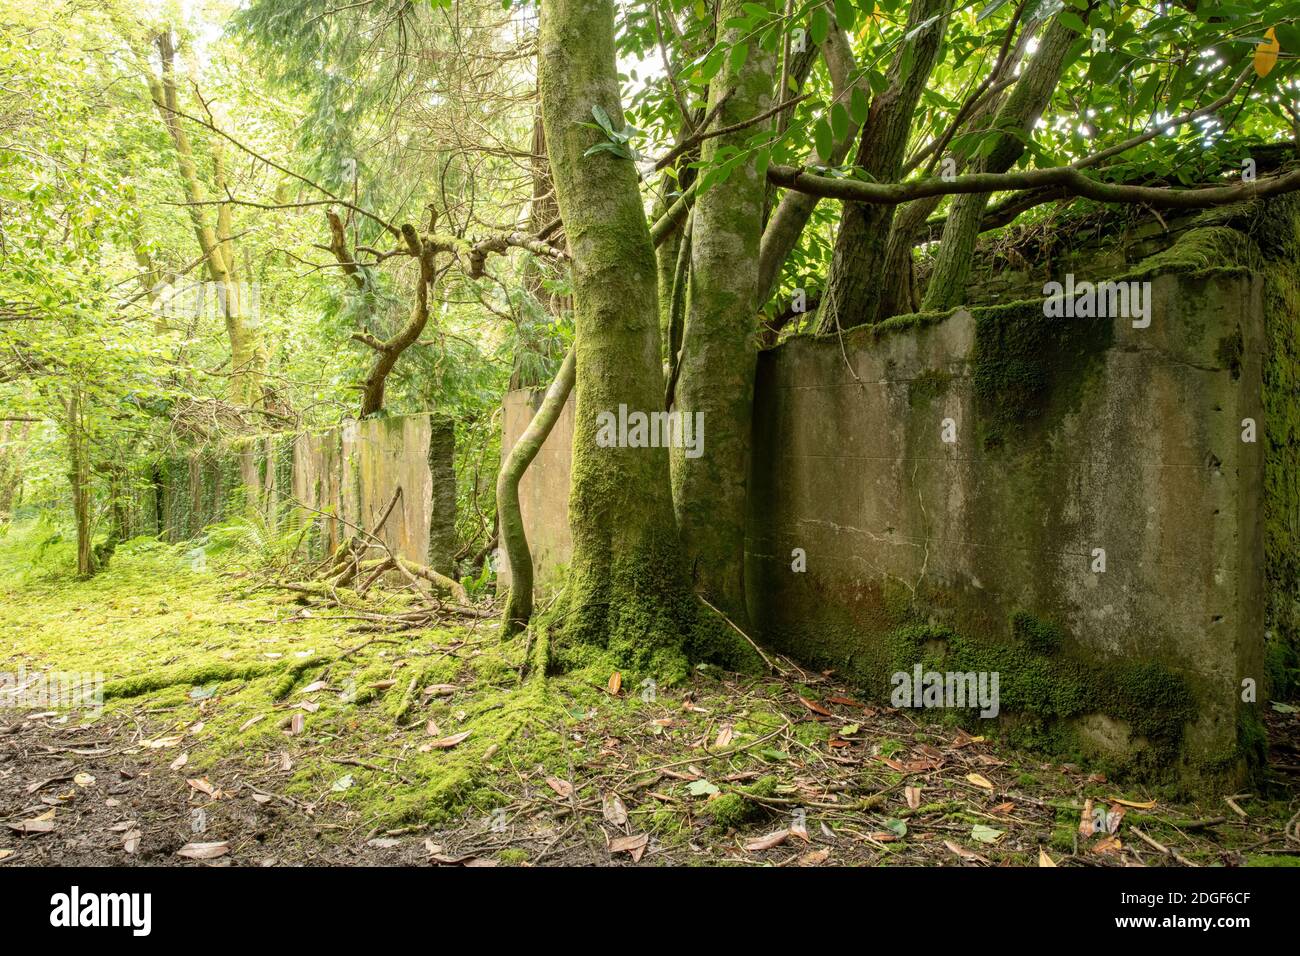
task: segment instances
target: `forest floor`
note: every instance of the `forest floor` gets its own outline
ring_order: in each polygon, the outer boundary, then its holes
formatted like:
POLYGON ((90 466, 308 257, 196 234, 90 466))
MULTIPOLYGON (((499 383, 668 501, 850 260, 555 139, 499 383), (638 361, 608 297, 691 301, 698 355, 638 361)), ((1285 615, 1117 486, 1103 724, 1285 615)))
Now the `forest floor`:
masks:
POLYGON ((1250 792, 1180 803, 1172 791, 1117 786, 1088 768, 1050 763, 959 728, 861 702, 832 676, 798 670, 762 679, 702 669, 684 687, 654 688, 596 665, 558 678, 519 680, 526 641, 503 641, 495 620, 392 634, 374 631, 361 612, 318 611, 246 572, 192 569, 183 548, 139 540, 120 548, 106 572, 84 582, 67 574, 68 546, 47 528, 26 524, 0 536, 0 670, 29 681, 44 671, 103 673, 103 713, 0 706, 0 866, 27 865, 962 865, 1300 865, 1300 716, 1288 707, 1267 712, 1275 764, 1264 784, 1250 792))

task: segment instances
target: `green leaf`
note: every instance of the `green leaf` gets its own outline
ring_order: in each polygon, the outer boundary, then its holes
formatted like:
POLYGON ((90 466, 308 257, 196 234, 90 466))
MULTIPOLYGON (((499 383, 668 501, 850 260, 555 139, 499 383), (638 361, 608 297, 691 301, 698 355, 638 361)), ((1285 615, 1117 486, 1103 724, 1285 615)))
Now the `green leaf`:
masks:
POLYGON ((836 20, 840 27, 846 31, 851 31, 856 21, 856 10, 851 0, 834 0, 834 7, 836 20))
POLYGON ((744 66, 748 58, 749 52, 749 48, 748 44, 742 42, 735 45, 731 50, 729 58, 729 63, 730 69, 734 72, 740 71, 744 66))
POLYGON ((1076 14, 1070 11, 1062 11, 1057 16, 1058 20, 1066 26, 1081 34, 1087 32, 1087 28, 1083 20, 1076 14))
POLYGON ((822 161, 828 161, 833 151, 834 136, 831 127, 826 118, 822 117, 818 119, 814 129, 814 141, 817 152, 822 161))
POLYGON ((830 115, 831 127, 836 140, 841 140, 849 134, 850 122, 848 112, 844 106, 837 102, 832 107, 830 115))
POLYGON ((688 790, 692 796, 709 796, 719 792, 719 788, 705 779, 698 779, 688 783, 688 790))
POLYGON ((1007 2, 1007 0, 994 0, 990 3, 976 16, 976 23, 981 22, 991 16, 1007 2))
POLYGON ((813 13, 810 26, 810 36, 814 43, 820 46, 827 38, 829 32, 830 20, 829 15, 825 7, 818 7, 813 13))
POLYGON ((612 122, 606 111, 598 104, 594 104, 591 109, 592 114, 599 126, 608 134, 613 134, 612 122))
POLYGON ((984 843, 991 844, 997 843, 1004 835, 1004 831, 982 824, 975 824, 972 829, 972 837, 976 840, 984 843))
POLYGON ((851 91, 849 111, 854 123, 859 126, 865 123, 869 112, 869 99, 859 86, 854 86, 851 91))
POLYGON ((892 818, 884 821, 883 826, 885 830, 900 838, 904 838, 907 834, 908 830, 906 822, 900 819, 892 818))

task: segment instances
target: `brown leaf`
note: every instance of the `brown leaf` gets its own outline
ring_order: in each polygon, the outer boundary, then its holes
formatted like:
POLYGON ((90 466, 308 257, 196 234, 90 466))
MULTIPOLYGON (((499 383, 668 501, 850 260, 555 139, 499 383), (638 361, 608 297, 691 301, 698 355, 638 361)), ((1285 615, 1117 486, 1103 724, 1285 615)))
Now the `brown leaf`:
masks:
POLYGON ((56 825, 53 819, 43 814, 39 817, 20 822, 16 824, 9 824, 10 829, 21 834, 41 834, 53 831, 56 825))
POLYGON ((628 836, 619 837, 610 841, 609 850, 611 854, 623 852, 629 853, 633 858, 634 862, 638 862, 648 845, 649 837, 646 833, 628 836))
POLYGON ((991 808, 990 812, 997 814, 1009 814, 1015 810, 1015 803, 1008 801, 991 808))
POLYGON ((215 797, 217 791, 206 778, 187 779, 188 785, 195 790, 199 791, 209 796, 215 797))
POLYGON ((175 771, 179 770, 185 766, 188 762, 189 756, 188 752, 182 752, 169 766, 170 770, 175 771))
POLYGON ((139 842, 142 836, 142 831, 135 829, 127 831, 123 838, 123 850, 128 854, 135 854, 138 848, 139 842))
POLYGON ((1115 834, 1118 830, 1122 820, 1127 811, 1125 807, 1121 806, 1117 806, 1109 809, 1106 818, 1106 828, 1108 834, 1115 834))
POLYGON ((845 697, 833 696, 826 699, 828 703, 844 706, 853 707, 863 707, 864 705, 853 699, 845 697))
POLYGON ((733 728, 731 724, 724 724, 721 728, 714 742, 714 749, 725 749, 731 742, 734 736, 733 728))
POLYGON ((328 685, 325 681, 318 680, 301 689, 298 693, 301 694, 308 694, 326 689, 328 685))
POLYGON ((466 731, 433 741, 426 745, 432 748, 445 749, 453 748, 470 736, 471 731, 466 731))
POLYGON ((1056 867, 1057 865, 1047 853, 1040 847, 1038 858, 1038 867, 1056 867))
POLYGON ((264 719, 266 715, 262 714, 253 717, 241 724, 239 728, 239 732, 242 732, 252 727, 264 719))
POLYGON ((620 692, 622 684, 622 676, 620 671, 614 671, 611 675, 608 681, 608 692, 613 696, 618 696, 620 692))
POLYGON ((218 858, 228 853, 230 848, 228 841, 206 843, 190 843, 183 846, 177 851, 177 855, 188 859, 203 860, 218 858))
POLYGON ((968 860, 989 863, 988 859, 975 852, 950 841, 945 840, 944 844, 947 849, 963 859, 968 860))
POLYGON ((1122 841, 1116 836, 1111 835, 1104 837, 1091 847, 1091 852, 1104 855, 1114 854, 1119 853, 1122 849, 1122 841))
POLYGON ((424 697, 449 696, 455 693, 458 688, 452 684, 437 684, 426 686, 421 693, 424 697))
POLYGON ((628 816, 625 804, 617 794, 606 796, 603 802, 603 814, 606 821, 615 826, 622 826, 627 822, 628 816))
POLYGON ((910 809, 915 810, 920 807, 921 791, 920 787, 908 786, 905 789, 905 799, 910 809))
POLYGON ((430 719, 426 724, 426 735, 436 737, 442 736, 441 730, 436 720, 430 719))
POLYGON ((971 783, 977 786, 991 791, 994 790, 994 784, 981 774, 975 773, 966 774, 966 780, 971 783))
POLYGON ((752 852, 764 851, 783 844, 791 834, 789 830, 783 829, 745 843, 744 850, 752 852))
POLYGON ((289 730, 292 735, 297 735, 303 732, 305 724, 305 719, 303 713, 299 712, 293 714, 290 720, 289 730))
POLYGON ((811 711, 820 715, 830 717, 834 716, 831 711, 819 704, 800 695, 799 698, 800 702, 811 711))
POLYGON ((809 851, 798 858, 797 865, 802 866, 817 866, 825 862, 830 856, 830 849, 825 848, 809 851))
POLYGON ((561 797, 567 799, 572 796, 574 790, 573 786, 570 782, 554 776, 550 776, 546 778, 546 783, 561 797))

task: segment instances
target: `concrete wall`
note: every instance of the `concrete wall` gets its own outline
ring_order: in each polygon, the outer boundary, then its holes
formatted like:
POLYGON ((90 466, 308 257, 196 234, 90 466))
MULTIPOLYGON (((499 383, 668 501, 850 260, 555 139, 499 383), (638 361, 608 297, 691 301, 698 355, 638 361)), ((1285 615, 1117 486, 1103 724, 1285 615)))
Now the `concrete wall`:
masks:
MULTIPOLYGON (((568 497, 571 467, 571 453, 574 423, 574 400, 571 396, 547 439, 521 480, 519 490, 521 510, 534 563, 535 583, 543 589, 552 583, 571 555, 572 543, 568 521, 568 497)), ((503 407, 503 429, 501 459, 503 462, 544 399, 545 389, 520 389, 507 393, 503 407)), ((509 588, 510 570, 502 549, 502 559, 497 569, 498 588, 509 588)))
MULTIPOLYGON (((1003 698, 1031 696, 1026 681, 1092 688, 1105 703, 1061 701, 1058 687, 1039 688, 1052 704, 1018 720, 1026 731, 1064 722, 1081 745, 1104 752, 1145 753, 1167 765, 1173 752, 1190 769, 1222 769, 1237 754, 1240 680, 1260 677, 1264 606, 1260 520, 1262 469, 1260 445, 1241 441, 1242 419, 1261 420, 1260 381, 1264 334, 1261 277, 1226 271, 1153 277, 1151 327, 1137 330, 1128 319, 1047 319, 1039 301, 894 321, 890 331, 857 330, 840 338, 798 338, 760 356, 746 569, 753 621, 767 644, 855 679, 874 698, 888 700, 890 673, 918 661, 987 661, 1003 669, 1003 698), (1025 629, 1059 635, 1059 647, 1018 657, 1025 629), (1171 731, 1146 718, 1147 707, 1177 715, 1185 703, 1192 709, 1171 731), (1105 572, 1094 571, 1094 549, 1105 549, 1105 572), (806 557, 806 570, 795 570, 796 548, 806 557)), ((571 553, 566 519, 572 402, 524 480, 524 517, 543 589, 571 553)), ((541 395, 515 391, 505 401, 505 445, 520 433, 541 395)))
POLYGON ((279 515, 301 503, 328 516, 310 514, 316 531, 310 538, 315 553, 328 553, 353 531, 349 525, 373 529, 399 486, 402 495, 379 534, 394 552, 411 560, 449 568, 454 547, 455 485, 445 480, 453 472, 454 434, 451 419, 427 414, 355 421, 321 433, 258 436, 220 449, 204 449, 160 463, 141 492, 134 520, 136 534, 161 531, 168 540, 186 540, 199 536, 205 527, 254 506, 267 515, 279 515))

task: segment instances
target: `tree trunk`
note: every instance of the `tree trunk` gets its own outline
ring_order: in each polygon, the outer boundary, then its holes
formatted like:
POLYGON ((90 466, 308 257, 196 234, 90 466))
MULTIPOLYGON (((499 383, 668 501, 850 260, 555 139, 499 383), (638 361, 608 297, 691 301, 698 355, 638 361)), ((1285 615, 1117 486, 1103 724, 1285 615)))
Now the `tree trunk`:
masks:
MULTIPOLYGON (((1057 18, 1046 31, 1041 43, 994 121, 994 127, 1002 131, 987 156, 975 163, 975 172, 1003 173, 1010 169, 1024 152, 1026 142, 1059 82, 1068 52, 1080 35, 1057 18)), ((953 308, 962 301, 989 194, 979 193, 956 196, 952 203, 923 304, 925 311, 941 311, 953 308)))
MULTIPOLYGON (((862 132, 856 163, 878 182, 897 182, 900 178, 916 105, 932 70, 939 59, 953 0, 922 0, 911 5, 908 23, 909 33, 933 17, 940 17, 897 52, 889 71, 889 88, 873 102, 862 132)), ((876 321, 880 298, 885 284, 881 281, 890 227, 894 217, 894 206, 845 203, 841 212, 840 225, 818 315, 817 332, 826 333, 876 321)))
MULTIPOLYGON (((709 600, 738 622, 746 619, 744 588, 744 540, 753 392, 757 353, 758 261, 767 185, 752 159, 735 167, 727 178, 698 195, 693 213, 689 301, 684 329, 675 404, 683 417, 702 422, 700 455, 680 448, 673 451, 675 505, 682 540, 698 587, 709 600)), ((771 108, 775 57, 752 41, 749 54, 738 70, 731 59, 710 85, 710 111, 726 96, 715 123, 722 128, 745 122, 771 108)), ((720 149, 743 149, 762 126, 751 126, 704 141, 700 154, 706 166, 720 149)), ((717 15, 720 22, 743 15, 741 0, 723 0, 717 15)), ((725 37, 730 43, 740 39, 740 30, 726 29, 725 37)))
POLYGON ((80 389, 74 386, 67 402, 67 435, 69 458, 69 479, 76 531, 77 574, 85 578, 93 575, 96 569, 92 541, 92 524, 90 491, 91 473, 82 422, 83 411, 80 389))
POLYGON ((510 569, 511 586, 504 614, 504 625, 508 635, 527 625, 532 616, 534 583, 533 566, 520 506, 519 485, 526 470, 537 455, 563 410, 573 387, 575 375, 575 350, 570 348, 541 405, 511 450, 499 473, 496 492, 500 542, 510 569))
POLYGON ((600 137, 591 127, 593 105, 605 109, 617 129, 623 125, 615 57, 613 0, 548 0, 542 5, 539 41, 539 90, 551 171, 571 253, 575 311, 576 408, 570 510, 573 549, 562 642, 603 645, 627 666, 643 667, 674 678, 686 675, 686 641, 696 613, 673 517, 667 449, 642 447, 601 447, 597 442, 598 416, 627 411, 651 412, 661 403, 663 387, 656 288, 656 263, 633 162, 606 152, 583 155, 600 137))

